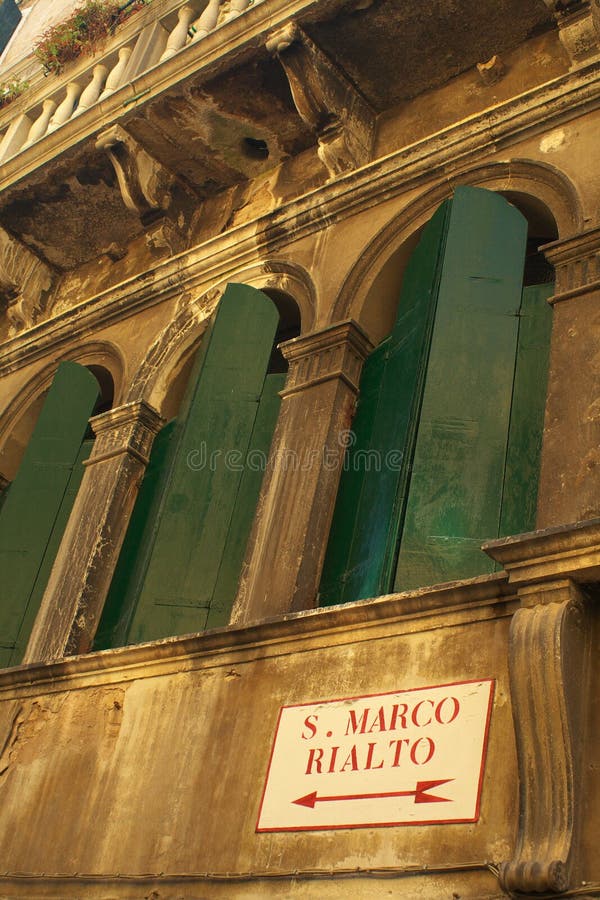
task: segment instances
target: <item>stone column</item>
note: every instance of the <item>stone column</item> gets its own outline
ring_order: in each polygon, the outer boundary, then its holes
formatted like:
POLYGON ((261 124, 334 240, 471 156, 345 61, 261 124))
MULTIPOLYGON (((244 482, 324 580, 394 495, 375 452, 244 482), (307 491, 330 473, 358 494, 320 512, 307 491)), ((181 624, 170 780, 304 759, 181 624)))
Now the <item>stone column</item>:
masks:
POLYGON ((519 768, 519 828, 512 856, 500 866, 500 883, 509 894, 561 893, 580 883, 578 841, 584 811, 583 778, 584 766, 585 718, 589 711, 591 631, 589 598, 581 585, 599 580, 600 529, 597 521, 585 527, 568 527, 492 542, 483 548, 505 568, 521 602, 511 621, 509 656, 511 699, 519 768))
POLYGON ((144 401, 135 401, 96 416, 90 420, 96 439, 77 495, 25 654, 24 662, 48 661, 68 655, 86 652, 90 649, 111 581, 139 488, 148 460, 153 441, 163 422, 158 413, 144 401))
POLYGON ((241 624, 316 606, 318 588, 349 430, 351 425, 363 362, 372 348, 368 339, 354 321, 344 321, 317 332, 288 341, 280 347, 289 363, 289 375, 282 395, 282 405, 263 485, 232 617, 232 623, 241 624))
POLYGON ((538 503, 537 527, 541 528, 589 519, 600 515, 600 317, 600 227, 549 245, 544 248, 546 257, 556 268, 556 294, 551 300, 554 312, 550 365, 538 503))

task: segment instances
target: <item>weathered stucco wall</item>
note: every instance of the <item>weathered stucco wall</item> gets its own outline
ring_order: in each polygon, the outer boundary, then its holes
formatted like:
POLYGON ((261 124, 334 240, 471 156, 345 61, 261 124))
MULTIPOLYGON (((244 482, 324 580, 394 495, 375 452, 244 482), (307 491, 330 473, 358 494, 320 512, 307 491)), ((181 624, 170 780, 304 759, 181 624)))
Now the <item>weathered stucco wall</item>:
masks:
POLYGON ((280 623, 92 655, 50 666, 9 671, 1 675, 0 850, 4 870, 38 878, 0 881, 1 896, 43 897, 50 888, 46 876, 71 876, 60 889, 65 897, 328 896, 389 896, 390 882, 322 876, 316 883, 302 876, 311 870, 393 869, 399 879, 415 868, 441 871, 414 883, 392 882, 404 897, 447 897, 450 886, 462 897, 500 896, 495 877, 486 865, 509 857, 517 828, 517 775, 507 668, 507 639, 513 605, 502 579, 485 579, 470 588, 416 594, 302 615, 280 623), (479 822, 423 828, 406 826, 293 833, 254 833, 280 706, 492 677, 496 682, 479 822), (267 871, 272 878, 224 883, 199 878, 175 886, 175 874, 248 875, 267 871), (127 882, 125 876, 157 875, 156 894, 127 882), (273 878, 276 873, 290 874, 300 872, 292 893, 273 878), (109 876, 110 887, 84 887, 83 875, 109 876))

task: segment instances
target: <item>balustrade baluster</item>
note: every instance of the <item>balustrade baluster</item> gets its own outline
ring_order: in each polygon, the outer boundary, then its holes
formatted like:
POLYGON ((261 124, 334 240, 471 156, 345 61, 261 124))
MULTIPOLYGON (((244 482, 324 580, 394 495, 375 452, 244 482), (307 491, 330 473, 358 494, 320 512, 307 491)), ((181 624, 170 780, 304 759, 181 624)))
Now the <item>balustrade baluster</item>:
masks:
POLYGON ((56 102, 48 97, 43 103, 41 112, 30 128, 25 146, 26 147, 33 143, 46 134, 50 120, 57 106, 56 102))
POLYGON ((108 75, 104 89, 99 99, 102 100, 120 86, 121 81, 133 49, 132 47, 126 46, 119 49, 117 62, 108 75))
POLYGON ((93 75, 91 80, 81 95, 78 106, 74 113, 75 116, 94 105, 100 96, 108 74, 108 68, 102 64, 97 64, 93 70, 93 75))
POLYGON ((188 31, 196 12, 190 7, 186 5, 180 8, 178 15, 178 21, 175 27, 169 36, 165 50, 161 56, 159 61, 165 60, 176 54, 185 44, 187 40, 188 31))
POLYGON ((25 114, 19 114, 11 123, 0 144, 0 163, 17 154, 23 147, 28 138, 32 123, 29 117, 25 114))
POLYGON ((230 21, 232 19, 236 17, 249 7, 250 3, 250 0, 231 0, 231 3, 229 13, 227 14, 226 21, 230 21))
POLYGON ((50 121, 48 132, 51 132, 67 122, 71 117, 77 101, 82 91, 82 86, 76 82, 72 82, 67 85, 65 97, 56 110, 50 121))
POLYGON ((194 32, 193 41, 205 36, 213 30, 217 23, 220 6, 220 0, 210 0, 202 14, 193 25, 194 32))

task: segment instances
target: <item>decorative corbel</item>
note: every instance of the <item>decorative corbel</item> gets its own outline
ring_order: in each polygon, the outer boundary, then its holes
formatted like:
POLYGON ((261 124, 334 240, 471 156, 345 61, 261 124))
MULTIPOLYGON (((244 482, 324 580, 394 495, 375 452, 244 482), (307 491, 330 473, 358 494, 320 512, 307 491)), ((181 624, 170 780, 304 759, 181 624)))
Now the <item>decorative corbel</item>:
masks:
POLYGON ((123 128, 117 125, 101 133, 96 142, 96 148, 107 153, 115 172, 122 197, 127 208, 138 215, 143 225, 148 225, 166 214, 172 202, 172 192, 176 179, 174 174, 154 158, 123 128))
POLYGON ((307 35, 297 24, 291 24, 271 33, 266 42, 267 50, 280 61, 286 74, 298 113, 306 124, 316 131, 319 146, 318 155, 332 177, 365 164, 371 160, 375 131, 375 115, 369 104, 343 73, 307 35))
POLYGON ((590 644, 586 597, 573 581, 567 579, 556 582, 546 582, 520 589, 521 608, 513 616, 510 635, 510 671, 512 704, 518 752, 520 785, 520 825, 517 846, 512 859, 502 865, 500 875, 501 885, 505 891, 529 894, 566 891, 572 883, 572 868, 582 801, 580 786, 590 644))
POLYGON ((21 242, 0 227, 0 312, 5 312, 8 320, 10 337, 35 325, 46 309, 50 295, 56 280, 56 274, 52 268, 21 242))

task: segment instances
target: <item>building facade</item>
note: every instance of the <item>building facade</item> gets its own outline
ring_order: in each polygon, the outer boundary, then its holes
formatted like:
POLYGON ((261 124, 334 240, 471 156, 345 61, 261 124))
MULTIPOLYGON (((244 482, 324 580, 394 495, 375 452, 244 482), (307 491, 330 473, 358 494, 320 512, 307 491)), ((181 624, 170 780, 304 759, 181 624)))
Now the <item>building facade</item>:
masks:
POLYGON ((600 897, 600 890, 595 599, 600 570, 600 319, 600 179, 596 157, 600 119, 600 6, 596 0, 444 0, 419 6, 388 0, 148 0, 115 7, 103 34, 76 23, 77 2, 4 2, 0 123, 0 897, 13 898, 404 898, 600 897), (61 62, 57 27, 68 19, 83 45, 61 62), (31 48, 43 38, 45 71, 31 48))

